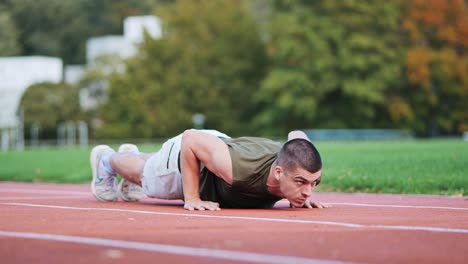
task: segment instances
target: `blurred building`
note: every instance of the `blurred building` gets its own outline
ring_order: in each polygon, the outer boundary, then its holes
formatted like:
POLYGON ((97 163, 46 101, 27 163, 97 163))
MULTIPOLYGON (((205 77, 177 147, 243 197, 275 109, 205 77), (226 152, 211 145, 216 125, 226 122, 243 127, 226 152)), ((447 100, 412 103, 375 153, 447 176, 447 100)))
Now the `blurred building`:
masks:
POLYGON ((152 38, 156 39, 160 39, 162 36, 162 29, 160 20, 154 16, 134 16, 132 17, 127 17, 124 21, 124 38, 128 41, 134 43, 141 43, 144 39, 144 31, 146 31, 152 38))
POLYGON ((63 64, 60 58, 40 56, 29 56, 27 57, 0 57, 0 117, 1 145, 3 150, 8 149, 10 145, 14 144, 19 148, 24 147, 23 136, 22 112, 19 108, 21 98, 27 88, 33 84, 43 82, 58 82, 62 81, 63 69, 63 64))
POLYGON ((64 70, 64 82, 65 82, 69 84, 74 85, 78 83, 84 75, 86 68, 84 65, 65 65, 64 70))
POLYGON ((133 44, 126 40, 123 36, 113 35, 109 35, 107 36, 103 36, 91 38, 87 40, 86 51, 86 59, 88 67, 95 66, 97 59, 104 56, 117 56, 121 58, 127 58, 135 53, 135 48, 133 44))
MULTIPOLYGON (((144 39, 145 32, 151 37, 159 40, 162 36, 161 22, 156 16, 132 16, 125 19, 123 23, 124 30, 123 35, 111 35, 96 37, 88 39, 86 46, 86 69, 90 70, 92 69, 100 71, 103 75, 107 75, 113 72, 120 72, 125 71, 125 67, 121 60, 135 55, 138 51, 138 46, 144 39)), ((80 104, 83 109, 88 110, 95 108, 106 101, 106 94, 107 82, 105 78, 89 82, 87 87, 83 87, 80 91, 80 104)), ((70 78, 66 77, 66 82, 71 83, 77 76, 70 78)), ((83 70, 81 78, 85 72, 83 70)))
POLYGON ((127 17, 124 21, 124 30, 123 35, 112 35, 96 37, 88 39, 86 47, 86 57, 88 66, 93 66, 98 58, 102 56, 110 56, 114 55, 124 59, 134 55, 137 51, 137 45, 144 40, 144 32, 146 31, 152 38, 159 39, 162 35, 161 24, 159 19, 154 16, 134 16, 132 17, 127 17))

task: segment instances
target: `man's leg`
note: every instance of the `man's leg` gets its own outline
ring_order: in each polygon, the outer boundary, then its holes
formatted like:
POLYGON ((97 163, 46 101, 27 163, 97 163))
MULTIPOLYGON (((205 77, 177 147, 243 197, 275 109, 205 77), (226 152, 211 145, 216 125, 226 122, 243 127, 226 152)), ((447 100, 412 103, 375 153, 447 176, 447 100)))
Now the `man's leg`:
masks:
POLYGON ((147 159, 151 157, 155 153, 139 153, 124 152, 120 153, 115 153, 109 157, 109 163, 111 167, 114 171, 125 179, 140 186, 141 186, 141 180, 143 177, 143 170, 147 159))
POLYGON ((100 145, 93 148, 91 152, 90 159, 93 178, 91 185, 92 192, 98 201, 117 201, 119 197, 118 190, 118 181, 116 177, 117 173, 129 182, 133 182, 141 185, 141 180, 143 176, 143 170, 146 160, 153 154, 127 152, 123 153, 116 153, 111 147, 104 145, 100 145))

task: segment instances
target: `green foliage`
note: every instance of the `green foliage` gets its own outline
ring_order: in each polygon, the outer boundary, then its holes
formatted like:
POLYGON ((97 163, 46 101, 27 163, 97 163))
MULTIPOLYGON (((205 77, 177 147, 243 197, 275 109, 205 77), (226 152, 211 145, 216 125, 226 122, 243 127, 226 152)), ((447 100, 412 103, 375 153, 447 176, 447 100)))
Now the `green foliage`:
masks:
POLYGON ((261 127, 268 127, 271 133, 285 133, 289 130, 299 127, 372 127, 382 116, 377 115, 385 112, 386 94, 394 87, 398 87, 401 83, 399 76, 401 48, 399 44, 399 1, 383 3, 371 1, 337 1, 339 0, 302 2, 288 1, 276 1, 276 11, 273 18, 271 31, 272 39, 268 48, 273 61, 273 68, 263 82, 261 89, 256 96, 264 108, 257 120, 261 127))
POLYGON ((21 44, 22 54, 37 55, 36 54, 62 57, 66 63, 81 61, 80 57, 84 57, 84 45, 80 45, 82 37, 88 35, 86 26, 84 22, 85 14, 81 12, 76 12, 79 8, 79 1, 55 1, 39 0, 35 1, 21 0, 7 1, 16 24, 20 31, 19 40, 21 44))
MULTIPOLYGON (((149 15, 157 7, 157 14, 163 22, 164 37, 160 40, 147 39, 137 56, 125 63, 126 73, 110 75, 99 71, 89 72, 79 88, 110 84, 110 89, 89 89, 98 92, 103 92, 101 99, 108 98, 108 103, 101 108, 88 111, 85 118, 88 122, 99 116, 105 125, 95 135, 101 137, 153 137, 170 136, 192 126, 192 113, 202 113, 207 117, 205 127, 220 129, 234 135, 246 134, 282 136, 290 130, 300 128, 361 128, 378 127, 411 129, 421 135, 453 134, 468 131, 468 37, 468 12, 466 1, 457 0, 363 1, 350 0, 304 1, 279 0, 187 1, 157 0, 82 0, 78 1, 22 0, 5 0, 0 2, 0 56, 27 55, 43 55, 58 56, 64 59, 65 64, 85 62, 85 44, 88 37, 122 33, 122 24, 125 17, 133 15, 149 15)), ((111 63, 117 68, 121 62, 111 63)))
MULTIPOLYGON (((6 0, 5 5, 8 9, 18 31, 19 50, 22 55, 44 55, 61 57, 66 64, 76 64, 85 62, 85 54, 86 40, 93 36, 115 34, 122 34, 123 20, 126 16, 150 13, 152 8, 155 4, 151 1, 123 0, 119 1, 107 0, 83 0, 79 1, 69 0, 58 1, 42 0, 6 0)), ((4 26, 1 31, 4 32, 4 26)))
POLYGON ((1 27, 0 36, 0 56, 13 56, 18 54, 20 50, 18 40, 18 31, 11 17, 11 15, 6 8, 4 4, 0 3, 0 29, 1 27))
POLYGON ((93 67, 88 67, 84 73, 80 81, 76 85, 76 86, 80 93, 80 100, 84 100, 81 105, 82 115, 82 120, 89 124, 89 134, 93 139, 95 136, 95 130, 100 127, 99 117, 98 119, 99 112, 99 108, 108 101, 108 92, 109 80, 113 74, 120 72, 124 66, 121 58, 114 54, 112 55, 103 55, 94 59, 93 63, 93 67), (84 97, 81 98, 82 94, 84 97))
POLYGON ((179 133, 183 130, 192 127, 192 113, 203 113, 206 117, 205 127, 219 129, 231 134, 249 133, 249 123, 255 108, 252 98, 257 87, 264 74, 266 61, 265 49, 256 30, 252 19, 240 3, 233 1, 192 1, 182 3, 178 2, 163 9, 158 14, 164 22, 164 37, 158 41, 147 36, 145 42, 141 45, 139 54, 126 64, 126 73, 111 78, 108 104, 103 107, 102 116, 105 125, 100 132, 100 136, 107 137, 129 136, 134 137, 153 137, 170 136, 179 133))
POLYGON ((51 138, 55 137, 56 129, 61 122, 72 120, 76 121, 79 117, 80 113, 78 98, 78 93, 76 88, 63 83, 58 84, 50 83, 39 83, 29 87, 23 95, 20 103, 20 107, 24 112, 24 122, 26 128, 36 124, 39 125, 42 133, 41 138, 51 138))
POLYGON ((402 21, 402 27, 407 45, 405 66, 406 76, 408 80, 407 89, 404 93, 406 102, 410 107, 411 112, 414 117, 412 126, 419 134, 436 136, 440 133, 452 133, 468 131, 468 74, 468 7, 466 1, 451 1, 441 0, 419 1, 414 0, 406 3, 402 21))

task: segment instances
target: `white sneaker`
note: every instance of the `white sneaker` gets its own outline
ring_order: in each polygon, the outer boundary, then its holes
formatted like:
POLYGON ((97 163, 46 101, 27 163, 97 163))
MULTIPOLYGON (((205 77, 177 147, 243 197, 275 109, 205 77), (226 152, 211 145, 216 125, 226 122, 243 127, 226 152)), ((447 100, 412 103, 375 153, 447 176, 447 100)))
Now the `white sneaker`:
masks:
MULTIPOLYGON (((138 201, 144 198, 145 196, 142 187, 127 180, 123 178, 118 187, 118 194, 121 199, 128 202, 133 202, 138 201)), ((119 153, 124 152, 139 152, 138 148, 136 145, 130 144, 124 144, 119 147, 118 151, 119 153)))
POLYGON ((113 149, 106 145, 98 145, 92 149, 90 156, 90 160, 93 179, 91 185, 92 192, 96 199, 100 201, 117 201, 118 199, 117 189, 118 181, 116 177, 108 172, 105 168, 102 161, 102 156, 110 151, 114 152, 113 149))

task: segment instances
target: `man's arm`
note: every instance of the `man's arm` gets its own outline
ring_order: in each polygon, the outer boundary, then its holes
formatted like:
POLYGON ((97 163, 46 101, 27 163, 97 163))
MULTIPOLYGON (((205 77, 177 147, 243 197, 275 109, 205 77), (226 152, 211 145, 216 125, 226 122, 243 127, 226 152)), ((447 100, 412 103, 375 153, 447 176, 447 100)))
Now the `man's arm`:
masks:
POLYGON ((295 130, 288 133, 288 141, 292 140, 293 139, 299 138, 308 140, 309 142, 310 140, 306 134, 303 131, 295 130))
POLYGON ((225 180, 227 183, 232 184, 232 163, 227 145, 220 139, 215 136, 194 130, 188 130, 183 133, 181 149, 181 168, 183 184, 184 199, 185 201, 184 208, 190 210, 219 210, 219 204, 213 202, 201 201, 199 193, 199 182, 200 162, 204 164, 207 168, 217 176, 225 180))

